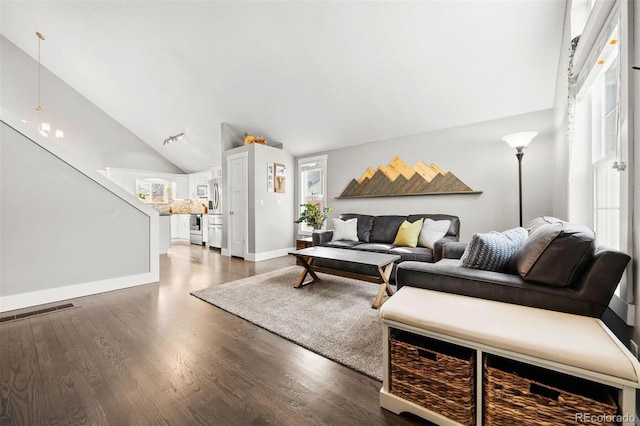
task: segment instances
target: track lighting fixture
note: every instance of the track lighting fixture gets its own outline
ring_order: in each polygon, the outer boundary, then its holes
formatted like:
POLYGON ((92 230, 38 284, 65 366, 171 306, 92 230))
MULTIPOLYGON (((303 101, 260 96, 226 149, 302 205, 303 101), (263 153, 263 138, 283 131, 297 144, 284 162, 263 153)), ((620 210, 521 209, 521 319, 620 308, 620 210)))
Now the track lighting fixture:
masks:
POLYGON ((170 136, 163 141, 163 145, 164 145, 181 140, 184 134, 184 132, 173 136, 170 136))

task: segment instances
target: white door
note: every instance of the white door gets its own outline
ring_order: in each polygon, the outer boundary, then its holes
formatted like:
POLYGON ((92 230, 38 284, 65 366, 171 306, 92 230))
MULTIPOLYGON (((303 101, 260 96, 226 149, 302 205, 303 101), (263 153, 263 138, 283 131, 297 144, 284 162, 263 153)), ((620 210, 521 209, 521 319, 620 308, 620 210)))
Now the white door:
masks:
POLYGON ((228 159, 229 181, 229 255, 244 258, 245 254, 247 209, 247 157, 245 156, 228 159))

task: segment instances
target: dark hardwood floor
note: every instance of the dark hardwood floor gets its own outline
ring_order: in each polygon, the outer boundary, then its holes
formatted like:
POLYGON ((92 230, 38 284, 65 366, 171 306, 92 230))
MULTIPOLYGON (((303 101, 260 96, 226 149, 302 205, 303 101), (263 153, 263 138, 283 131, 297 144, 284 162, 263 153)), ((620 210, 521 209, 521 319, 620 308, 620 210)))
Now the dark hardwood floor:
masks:
POLYGON ((123 424, 320 425, 409 425, 426 423, 413 416, 397 416, 378 407, 378 393, 381 383, 326 359, 190 295, 191 291, 293 265, 295 260, 289 257, 254 263, 222 256, 216 251, 193 245, 174 243, 167 256, 161 256, 160 282, 71 300, 76 308, 0 323, 0 425, 123 424))

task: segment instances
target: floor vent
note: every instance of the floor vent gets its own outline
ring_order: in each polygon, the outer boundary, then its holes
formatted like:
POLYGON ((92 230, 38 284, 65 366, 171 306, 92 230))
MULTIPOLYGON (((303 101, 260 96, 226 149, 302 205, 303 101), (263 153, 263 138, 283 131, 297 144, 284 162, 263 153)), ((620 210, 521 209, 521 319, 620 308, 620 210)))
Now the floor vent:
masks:
POLYGON ((72 303, 67 303, 61 305, 25 312, 14 315, 4 316, 6 317, 0 317, 0 323, 21 319, 33 316, 38 315, 59 311, 75 307, 72 303))

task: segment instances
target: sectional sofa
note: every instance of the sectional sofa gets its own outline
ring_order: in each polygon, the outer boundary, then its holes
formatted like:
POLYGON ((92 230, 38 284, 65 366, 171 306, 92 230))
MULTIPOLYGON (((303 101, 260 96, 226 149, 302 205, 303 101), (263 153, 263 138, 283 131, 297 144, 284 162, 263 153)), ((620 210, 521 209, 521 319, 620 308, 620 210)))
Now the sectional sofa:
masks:
MULTIPOLYGON (((357 237, 350 240, 333 240, 334 230, 314 231, 312 236, 314 246, 325 246, 346 249, 395 254, 401 257, 399 262, 410 261, 421 263, 429 263, 436 262, 442 258, 444 244, 459 241, 460 220, 458 216, 444 214, 381 215, 377 216, 349 213, 351 214, 341 214, 338 219, 342 221, 357 220, 357 237), (415 247, 394 245, 394 241, 403 222, 413 223, 422 219, 423 220, 429 219, 433 221, 450 221, 449 227, 443 237, 434 242, 432 248, 419 245, 415 247)), ((348 265, 326 260, 318 260, 315 265, 345 270, 361 274, 376 275, 376 271, 362 265, 348 265)), ((395 280, 395 265, 390 279, 395 280)))
MULTIPOLYGON (((401 263, 397 269, 396 287, 410 286, 540 308, 600 318, 606 309, 630 259, 627 254, 597 244, 595 233, 587 227, 551 217, 540 217, 533 220, 527 225, 528 237, 502 270, 494 271, 464 267, 460 259, 467 251, 467 243, 451 243, 443 247, 443 259, 436 263, 415 262, 409 261, 401 263)), ((481 256, 488 257, 484 252, 481 256)))

